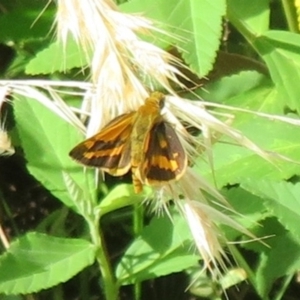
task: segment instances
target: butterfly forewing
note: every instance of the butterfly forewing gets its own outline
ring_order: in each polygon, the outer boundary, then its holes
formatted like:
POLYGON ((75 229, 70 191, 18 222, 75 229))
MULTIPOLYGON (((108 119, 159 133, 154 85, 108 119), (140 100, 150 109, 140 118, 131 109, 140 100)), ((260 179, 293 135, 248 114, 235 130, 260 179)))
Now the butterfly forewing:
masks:
POLYGON ((134 113, 130 113, 119 116, 112 121, 97 134, 86 140, 75 147, 69 154, 74 159, 85 165, 99 168, 108 173, 115 176, 121 176, 128 172, 131 166, 130 160, 131 154, 131 148, 130 137, 132 129, 132 121, 134 113))
POLYGON ((164 121, 155 124, 154 125, 149 133, 144 146, 145 156, 144 162, 140 170, 141 176, 147 184, 159 184, 161 183, 179 179, 184 174, 187 164, 187 157, 184 149, 175 131, 171 125, 164 121))

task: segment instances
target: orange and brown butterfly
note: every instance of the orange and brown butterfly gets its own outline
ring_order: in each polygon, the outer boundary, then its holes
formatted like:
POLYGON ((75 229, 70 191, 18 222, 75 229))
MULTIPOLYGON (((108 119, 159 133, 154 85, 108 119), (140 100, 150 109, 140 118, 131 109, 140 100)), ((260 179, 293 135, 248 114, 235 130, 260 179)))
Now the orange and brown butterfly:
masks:
POLYGON ((138 110, 118 116, 110 122, 97 134, 77 145, 69 154, 75 160, 85 165, 98 168, 114 176, 121 176, 127 173, 131 168, 134 188, 136 193, 141 192, 144 184, 149 185, 161 185, 180 178, 185 172, 187 165, 187 155, 174 129, 171 124, 165 121, 161 113, 165 102, 165 95, 160 92, 153 92, 145 101, 144 105, 140 106, 138 110))

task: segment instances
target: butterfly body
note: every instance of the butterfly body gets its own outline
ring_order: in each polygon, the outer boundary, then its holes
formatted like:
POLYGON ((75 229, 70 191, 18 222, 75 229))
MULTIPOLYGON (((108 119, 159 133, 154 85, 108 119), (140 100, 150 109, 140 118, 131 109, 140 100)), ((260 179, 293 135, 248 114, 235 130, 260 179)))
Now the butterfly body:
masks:
POLYGON ((142 183, 145 182, 145 177, 142 169, 143 163, 145 160, 145 153, 144 149, 147 147, 149 134, 153 127, 153 125, 162 120, 161 111, 161 107, 164 101, 163 94, 157 96, 159 97, 151 97, 147 98, 144 105, 140 107, 137 111, 135 120, 132 128, 131 139, 131 166, 134 185, 137 192, 139 192, 142 188, 142 183))
POLYGON ((161 111, 164 105, 165 96, 159 92, 154 92, 146 99, 144 104, 135 112, 124 114, 114 119, 97 134, 76 146, 70 153, 71 157, 85 165, 99 168, 108 173, 114 176, 121 176, 127 173, 131 168, 134 188, 136 193, 142 192, 143 184, 154 185, 159 185, 170 181, 179 179, 183 174, 186 168, 187 162, 187 158, 185 152, 173 127, 162 118, 161 111))

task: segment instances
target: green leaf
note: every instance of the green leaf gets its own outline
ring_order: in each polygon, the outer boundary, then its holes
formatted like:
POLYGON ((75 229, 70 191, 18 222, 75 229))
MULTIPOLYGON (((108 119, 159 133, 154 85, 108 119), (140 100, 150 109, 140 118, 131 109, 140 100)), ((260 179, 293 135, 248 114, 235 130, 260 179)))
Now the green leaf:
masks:
POLYGON ((140 202, 144 199, 151 194, 151 189, 146 187, 143 187, 143 193, 138 195, 134 193, 134 191, 132 185, 126 184, 121 184, 117 186, 111 191, 109 193, 101 202, 96 208, 96 210, 99 210, 101 215, 103 215, 107 213, 123 207, 135 204, 140 202))
MULTIPOLYGON (((275 112, 275 108, 279 106, 275 102, 274 89, 272 82, 262 74, 255 71, 243 71, 236 74, 225 76, 219 80, 205 85, 205 91, 201 88, 195 91, 199 96, 207 101, 218 102, 235 107, 246 107, 255 111, 262 110, 265 112, 275 112), (272 102, 270 103, 265 100, 271 98, 272 102), (251 96, 246 94, 252 91, 251 96)), ((284 104, 282 103, 276 113, 283 112, 284 104)))
MULTIPOLYGON (((225 188, 222 190, 222 194, 238 214, 236 215, 233 214, 234 220, 246 228, 252 228, 257 226, 257 222, 259 222, 270 215, 270 213, 264 205, 263 199, 259 197, 240 187, 233 187, 229 189, 229 190, 225 188)), ((229 241, 233 240, 237 237, 241 235, 241 233, 228 226, 222 226, 222 231, 226 236, 229 241)), ((258 237, 262 235, 256 235, 258 237)))
MULTIPOLYGON (((87 219, 92 215, 94 214, 94 208, 93 204, 95 197, 93 198, 91 193, 86 189, 83 190, 73 179, 68 173, 64 172, 63 171, 63 176, 67 191, 68 191, 69 195, 73 202, 76 207, 76 211, 78 212, 87 219)), ((95 190, 95 194, 96 196, 96 192, 95 190)))
POLYGON ((168 41, 172 40, 172 45, 176 44, 180 50, 185 61, 199 77, 204 77, 212 68, 216 57, 216 53, 219 47, 222 33, 222 19, 225 14, 226 8, 226 0, 220 0, 211 1, 207 0, 180 0, 176 1, 170 0, 157 0, 154 5, 153 0, 133 0, 121 6, 124 11, 129 12, 142 12, 149 18, 159 21, 161 27, 171 35, 173 39, 166 35, 159 35, 160 39, 168 41))
POLYGON ((31 174, 45 186, 54 195, 68 206, 72 208, 76 211, 76 206, 67 190, 63 177, 63 172, 69 172, 74 180, 81 189, 85 191, 89 189, 93 195, 93 173, 91 169, 84 174, 83 168, 72 160, 68 155, 69 151, 80 141, 80 135, 75 128, 37 101, 32 99, 19 97, 14 103, 14 107, 16 126, 21 141, 21 145, 24 150, 28 168, 31 174))
MULTIPOLYGON (((248 178, 256 179, 263 178, 277 180, 289 178, 298 172, 299 166, 294 163, 286 162, 280 159, 274 160, 274 164, 266 161, 253 152, 240 146, 232 144, 233 141, 222 137, 223 143, 219 142, 213 146, 214 172, 216 181, 219 186, 223 186, 227 184, 232 184, 241 183, 248 178)), ((278 121, 273 121, 256 116, 239 113, 236 117, 232 126, 237 129, 263 149, 284 155, 296 161, 300 161, 300 146, 298 142, 300 138, 300 132, 298 127, 278 121)), ((274 94, 269 89, 269 98, 265 89, 258 89, 243 94, 239 96, 239 101, 243 101, 243 105, 247 104, 248 109, 263 110, 267 107, 271 108, 274 102, 274 94)), ((194 168, 200 174, 213 180, 210 167, 200 158, 194 168)))
POLYGON ((242 23, 244 28, 247 28, 247 30, 252 32, 253 35, 259 35, 263 33, 269 29, 269 23, 270 13, 269 4, 269 0, 256 0, 252 1, 250 6, 248 0, 227 0, 228 6, 227 10, 228 12, 229 18, 232 22, 232 19, 237 20, 242 23))
POLYGON ((46 4, 42 1, 23 0, 21 1, 11 1, 7 5, 3 5, 3 13, 7 7, 8 11, 0 15, 0 40, 4 42, 11 41, 23 41, 27 39, 38 38, 44 38, 48 36, 54 19, 55 11, 55 5, 50 3, 47 4, 47 9, 44 11, 43 10, 46 4), (6 6, 12 5, 10 8, 6 6))
POLYGON ((278 98, 284 99, 287 105, 293 110, 300 111, 300 100, 299 102, 300 87, 299 83, 300 79, 300 36, 296 33, 276 31, 269 31, 254 41, 254 45, 267 64, 272 78, 278 90, 278 98))
POLYGON ((25 236, 13 242, 7 252, 0 257, 0 293, 11 294, 26 294, 36 292, 42 289, 45 289, 66 281, 72 277, 84 268, 94 262, 95 254, 95 246, 84 240, 80 239, 70 239, 53 237, 48 235, 36 233, 30 233, 25 236))
MULTIPOLYGON (((119 6, 120 10, 125 13, 136 13, 140 14, 141 13, 146 17, 150 19, 155 23, 159 23, 158 28, 162 29, 166 32, 170 31, 169 30, 165 19, 169 16, 165 14, 173 4, 168 0, 157 0, 154 5, 153 0, 131 0, 126 2, 119 6)), ((170 46, 175 39, 170 36, 154 31, 153 32, 153 38, 150 36, 143 36, 144 39, 162 48, 166 48, 170 46)))
POLYGON ((262 259, 256 274, 257 287, 260 295, 265 299, 268 295, 275 280, 283 276, 287 275, 291 275, 300 269, 300 247, 299 240, 295 240, 291 234, 287 233, 286 234, 276 238, 276 244, 274 244, 268 254, 262 254, 262 259))
POLYGON ((64 49, 62 44, 58 42, 52 43, 48 48, 44 49, 37 54, 35 58, 30 61, 27 65, 25 70, 27 74, 35 75, 40 74, 51 74, 55 72, 64 72, 73 68, 84 68, 89 62, 89 55, 83 51, 77 43, 73 39, 69 38, 66 45, 66 48, 64 49))
POLYGON ((199 256, 195 255, 191 249, 191 245, 193 242, 189 229, 183 217, 176 215, 172 220, 167 216, 153 219, 149 226, 145 227, 140 237, 133 242, 123 257, 117 268, 116 274, 119 282, 124 285, 142 281, 148 279, 166 275, 175 272, 179 272, 198 263, 199 256))
POLYGON ((245 0, 241 1, 237 0, 230 0, 228 3, 228 15, 229 19, 244 36, 248 41, 263 58, 267 65, 273 81, 277 87, 278 93, 278 98, 284 100, 291 109, 299 111, 300 105, 298 100, 299 90, 300 89, 298 84, 300 77, 299 66, 300 62, 299 48, 300 38, 298 34, 284 31, 267 31, 265 21, 268 16, 267 10, 268 1, 262 1, 256 0, 254 5, 248 6, 245 0), (262 22, 256 19, 258 17, 262 22))
MULTIPOLYGON (((244 71, 255 71, 262 75, 265 75, 269 80, 269 75, 267 67, 262 62, 246 56, 235 53, 226 52, 219 50, 217 54, 217 57, 212 70, 208 75, 207 81, 202 80, 205 85, 205 91, 207 86, 210 86, 212 82, 213 82, 224 77, 229 76, 240 73, 244 71)), ((207 100, 207 95, 209 98, 209 94, 206 94, 206 97, 203 98, 207 100)), ((253 84, 249 80, 248 84, 253 84)), ((236 86, 237 90, 240 86, 236 86)), ((244 83, 245 87, 248 85, 244 83)), ((201 91, 201 88, 197 89, 201 91)), ((256 84, 256 82, 253 83, 256 84)))
POLYGON ((300 214, 299 208, 300 204, 299 193, 300 195, 300 184, 295 184, 284 182, 276 182, 268 180, 249 180, 243 182, 243 187, 248 190, 252 193, 264 198, 269 201, 265 201, 265 205, 272 214, 277 217, 284 227, 291 232, 291 234, 300 240, 299 226, 300 214))
POLYGON ((1 300, 23 300, 23 297, 18 295, 0 295, 1 296, 1 300))
MULTIPOLYGON (((268 299, 267 297, 275 281, 281 277, 288 274, 292 274, 299 269, 299 253, 300 249, 299 240, 297 240, 289 233, 285 229, 278 221, 275 217, 271 217, 259 222, 255 229, 256 230, 251 230, 256 236, 265 237, 264 241, 269 247, 260 243, 241 243, 242 248, 253 251, 258 254, 258 258, 255 263, 256 267, 255 280, 255 288, 263 299, 268 299)), ((249 256, 244 257, 247 259, 249 256)), ((261 202, 264 202, 263 198, 261 202)))
POLYGON ((173 1, 173 7, 169 10, 168 15, 169 15, 168 22, 174 28, 178 29, 174 33, 182 37, 177 43, 180 50, 185 61, 196 74, 200 77, 204 77, 212 69, 220 43, 222 32, 222 19, 225 14, 226 8, 226 1, 222 0, 208 1, 210 0, 182 0, 178 1, 173 1))

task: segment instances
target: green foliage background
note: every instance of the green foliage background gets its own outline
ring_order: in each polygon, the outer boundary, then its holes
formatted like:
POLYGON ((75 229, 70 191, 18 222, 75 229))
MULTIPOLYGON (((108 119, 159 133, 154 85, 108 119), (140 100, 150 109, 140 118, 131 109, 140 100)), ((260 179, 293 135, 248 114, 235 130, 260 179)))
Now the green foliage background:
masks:
MULTIPOLYGON (((253 0, 250 5, 248 0, 133 0, 119 5, 121 10, 128 13, 142 12, 146 16, 156 21, 165 30, 180 37, 174 41, 160 34, 155 42, 166 49, 176 46, 185 62, 205 86, 193 91, 207 101, 260 112, 280 115, 298 119, 300 110, 300 37, 297 27, 296 10, 290 1, 289 7, 294 15, 283 9, 281 1, 253 0), (295 27, 289 28, 287 21, 295 27)), ((69 279, 82 270, 95 262, 99 248, 105 247, 99 239, 99 219, 113 211, 120 219, 119 209, 139 202, 144 198, 134 195, 129 185, 121 184, 98 195, 95 191, 92 171, 84 173, 81 167, 70 160, 67 152, 83 138, 75 129, 45 107, 32 99, 18 97, 14 102, 15 129, 26 158, 28 170, 35 178, 67 207, 84 218, 85 228, 74 238, 66 228, 53 233, 54 236, 36 231, 16 238, 0 258, 0 293, 10 295, 28 294, 52 287, 69 279)), ((247 271, 252 294, 255 299, 285 299, 284 294, 289 294, 290 299, 299 299, 290 290, 295 284, 293 275, 300 269, 300 236, 299 231, 300 209, 299 165, 278 160, 275 167, 250 151, 233 144, 224 138, 222 143, 217 143, 213 148, 215 181, 220 189, 234 208, 246 217, 239 221, 258 236, 271 236, 266 241, 270 247, 255 242, 242 244, 238 247, 237 262, 247 271)), ((0 14, 0 43, 12 43, 15 57, 1 77, 8 79, 46 77, 50 79, 81 79, 77 72, 78 68, 86 67, 88 62, 76 44, 70 39, 67 48, 67 62, 61 62, 62 48, 49 33, 55 14, 56 8, 53 2, 32 26, 46 2, 25 0, 21 1, 1 1, 6 10, 0 14), (69 70, 69 74, 62 73, 63 69, 69 70)), ((167 217, 153 217, 148 226, 128 244, 112 267, 116 280, 110 291, 106 291, 106 298, 117 296, 119 286, 131 284, 183 271, 188 271, 201 260, 192 247, 192 238, 182 218, 175 214, 175 222, 171 223, 167 217)), ((284 155, 300 162, 300 131, 298 127, 285 123, 256 116, 252 114, 232 111, 236 115, 232 125, 264 149, 284 155)), ((211 167, 200 158, 194 169, 213 183, 211 167)), ((205 297, 219 300, 218 288, 213 288, 209 278, 204 276, 210 291, 205 297)), ((225 234, 233 239, 244 239, 227 228, 223 228, 225 234)), ((94 291, 90 286, 85 292, 85 296, 93 295, 94 291)), ((240 299, 236 294, 229 291, 230 299, 240 299)), ((89 276, 98 277, 92 266, 89 276)), ((54 290, 52 299, 58 299, 58 293, 54 290)), ((204 297, 205 293, 199 288, 196 292, 204 297)), ((135 299, 140 297, 136 291, 135 299)))

